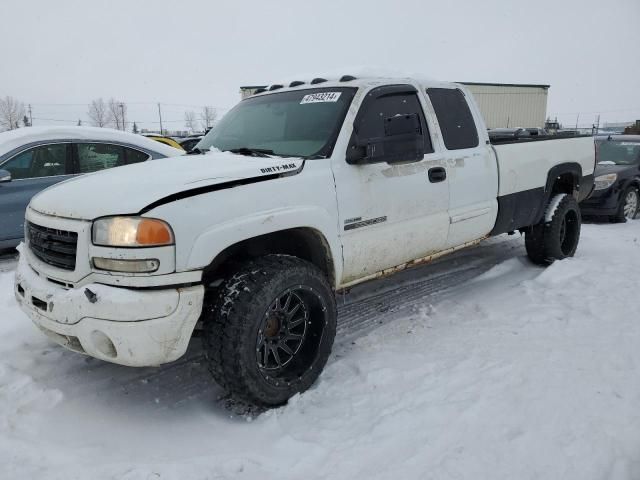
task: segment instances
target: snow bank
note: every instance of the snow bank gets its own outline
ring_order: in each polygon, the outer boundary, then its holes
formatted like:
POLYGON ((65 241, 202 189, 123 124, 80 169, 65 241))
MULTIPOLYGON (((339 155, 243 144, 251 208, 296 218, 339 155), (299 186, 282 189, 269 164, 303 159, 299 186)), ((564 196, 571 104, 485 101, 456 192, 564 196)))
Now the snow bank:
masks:
MULTIPOLYGON (((186 478, 375 479, 627 479, 640 478, 640 382, 640 328, 637 272, 640 268, 640 221, 624 225, 585 225, 577 256, 544 269, 530 265, 521 252, 471 281, 453 287, 435 299, 429 298, 412 314, 394 320, 352 343, 340 343, 317 385, 282 408, 251 419, 233 416, 214 400, 220 392, 210 384, 196 347, 185 360, 161 368, 136 370, 88 359, 49 344, 21 314, 12 299, 10 274, 0 272, 0 478, 67 478, 182 479, 186 478)), ((507 243, 522 243, 517 237, 507 243)))

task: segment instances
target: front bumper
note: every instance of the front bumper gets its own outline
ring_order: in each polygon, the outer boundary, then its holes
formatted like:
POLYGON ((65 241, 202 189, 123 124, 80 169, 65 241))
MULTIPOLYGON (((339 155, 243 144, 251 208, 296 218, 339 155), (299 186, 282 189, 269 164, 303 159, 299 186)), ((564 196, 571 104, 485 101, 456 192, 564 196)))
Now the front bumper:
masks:
POLYGON ((591 216, 615 215, 618 212, 620 192, 618 187, 610 187, 609 189, 597 191, 594 191, 591 197, 580 203, 580 207, 582 215, 591 216))
POLYGON ((122 288, 92 283, 79 288, 67 289, 52 282, 41 276, 28 264, 25 255, 21 254, 15 276, 15 296, 21 308, 46 335, 57 343, 69 349, 107 361, 128 366, 155 366, 175 360, 184 354, 201 312, 204 293, 203 285, 180 288, 141 290, 122 288))

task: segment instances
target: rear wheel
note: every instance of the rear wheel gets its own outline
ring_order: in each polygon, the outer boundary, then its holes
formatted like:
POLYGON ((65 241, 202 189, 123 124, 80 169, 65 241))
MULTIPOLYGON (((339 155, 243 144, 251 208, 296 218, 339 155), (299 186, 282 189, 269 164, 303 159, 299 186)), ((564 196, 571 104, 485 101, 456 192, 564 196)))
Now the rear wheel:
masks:
POLYGON ((581 228, 581 216, 578 204, 572 196, 565 194, 553 196, 549 203, 542 223, 531 227, 525 232, 525 245, 528 256, 535 263, 541 265, 549 265, 554 261, 573 256, 578 246, 581 228))
POLYGON ((621 197, 620 203, 617 214, 611 217, 611 221, 618 223, 624 223, 629 220, 633 220, 637 215, 640 203, 640 198, 637 187, 631 186, 626 189, 621 197))
POLYGON ((205 355, 214 379, 234 397, 257 406, 275 406, 283 404, 292 396, 309 388, 319 376, 329 356, 336 331, 336 315, 335 296, 324 274, 315 266, 298 258, 279 255, 269 255, 245 263, 226 281, 221 285, 215 298, 207 300, 203 314, 205 355))

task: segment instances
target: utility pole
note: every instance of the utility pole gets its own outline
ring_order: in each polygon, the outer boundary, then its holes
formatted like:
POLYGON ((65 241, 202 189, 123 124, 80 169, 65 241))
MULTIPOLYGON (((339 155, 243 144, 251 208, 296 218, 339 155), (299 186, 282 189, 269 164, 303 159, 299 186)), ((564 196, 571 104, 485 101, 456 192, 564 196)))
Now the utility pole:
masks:
POLYGON ((576 121, 576 130, 578 129, 579 115, 578 113, 576 121))
POLYGON ((32 108, 30 103, 28 106, 29 118, 29 122, 30 126, 33 126, 32 115, 32 108))
POLYGON ((122 101, 119 105, 121 112, 122 126, 122 130, 125 131, 125 122, 124 105, 122 101))
POLYGON ((159 102, 158 105, 158 110, 160 125, 160 133, 162 136, 163 132, 162 120, 161 111, 161 107, 159 102))

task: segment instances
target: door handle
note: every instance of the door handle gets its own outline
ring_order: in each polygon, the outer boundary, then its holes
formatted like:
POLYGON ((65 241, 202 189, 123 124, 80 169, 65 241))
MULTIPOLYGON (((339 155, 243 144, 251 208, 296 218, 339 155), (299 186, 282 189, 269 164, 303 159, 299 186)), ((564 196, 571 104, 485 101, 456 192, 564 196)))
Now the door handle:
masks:
POLYGON ((433 183, 437 183, 446 180, 446 172, 445 168, 441 167, 435 167, 428 170, 428 177, 430 182, 433 183))

